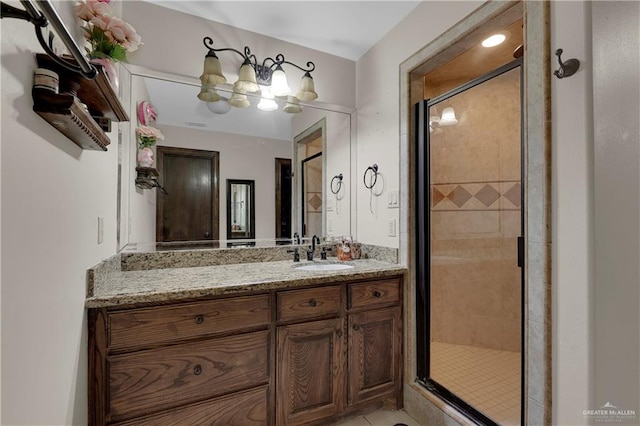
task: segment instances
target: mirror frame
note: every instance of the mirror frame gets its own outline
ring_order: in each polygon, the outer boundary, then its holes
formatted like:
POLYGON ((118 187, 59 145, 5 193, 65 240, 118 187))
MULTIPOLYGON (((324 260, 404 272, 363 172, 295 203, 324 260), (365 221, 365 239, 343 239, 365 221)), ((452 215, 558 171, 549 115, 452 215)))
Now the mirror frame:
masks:
MULTIPOLYGON (((131 206, 130 195, 135 190, 134 185, 135 173, 128 170, 130 163, 135 157, 135 152, 130 152, 135 145, 135 119, 127 123, 119 123, 120 127, 118 139, 118 159, 117 230, 117 251, 155 251, 155 242, 145 241, 132 241, 130 237, 131 206)), ((357 135, 356 108, 323 102, 315 100, 312 104, 299 103, 314 109, 347 114, 349 118, 350 129, 349 168, 350 179, 348 181, 350 189, 349 218, 349 228, 352 236, 357 237, 357 160, 357 135)), ((200 80, 196 77, 192 77, 159 70, 128 63, 120 63, 120 78, 119 97, 125 106, 130 106, 133 101, 130 94, 132 77, 151 78, 196 86, 200 86, 200 80)), ((276 247, 280 242, 275 237, 271 239, 260 240, 264 245, 276 247)), ((292 232, 295 231, 296 212, 294 204, 292 215, 292 232)), ((232 85, 222 85, 230 91, 232 91, 232 85)))
POLYGON ((227 220, 226 225, 227 235, 226 233, 227 240, 247 239, 254 240, 255 238, 255 180, 233 179, 226 179, 226 198, 227 220), (231 189, 233 185, 246 185, 249 189, 249 210, 247 215, 249 219, 249 237, 234 237, 233 234, 231 215, 232 205, 231 189))

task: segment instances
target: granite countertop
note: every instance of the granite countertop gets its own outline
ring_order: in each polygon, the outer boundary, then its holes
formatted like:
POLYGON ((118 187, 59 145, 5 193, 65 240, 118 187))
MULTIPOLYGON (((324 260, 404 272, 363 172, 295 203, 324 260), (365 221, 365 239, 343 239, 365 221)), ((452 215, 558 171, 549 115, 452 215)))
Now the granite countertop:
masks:
POLYGON ((252 291, 292 288, 309 285, 365 279, 382 278, 406 273, 406 268, 397 264, 369 259, 362 259, 342 263, 355 266, 351 269, 332 271, 302 271, 293 269, 307 264, 338 263, 334 260, 295 263, 290 260, 282 261, 230 264, 226 265, 157 269, 137 271, 121 271, 113 274, 92 288, 87 297, 85 307, 90 308, 109 307, 141 303, 173 301, 203 297, 238 293, 252 291))

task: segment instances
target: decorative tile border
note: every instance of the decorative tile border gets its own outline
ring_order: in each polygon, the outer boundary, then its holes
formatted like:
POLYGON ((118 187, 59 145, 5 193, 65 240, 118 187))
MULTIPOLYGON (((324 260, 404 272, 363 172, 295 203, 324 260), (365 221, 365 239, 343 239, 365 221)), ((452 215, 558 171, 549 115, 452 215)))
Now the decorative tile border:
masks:
POLYGON ((520 181, 495 181, 491 182, 451 183, 440 183, 431 185, 431 208, 435 211, 516 211, 520 210, 521 202, 521 191, 522 187, 520 181))

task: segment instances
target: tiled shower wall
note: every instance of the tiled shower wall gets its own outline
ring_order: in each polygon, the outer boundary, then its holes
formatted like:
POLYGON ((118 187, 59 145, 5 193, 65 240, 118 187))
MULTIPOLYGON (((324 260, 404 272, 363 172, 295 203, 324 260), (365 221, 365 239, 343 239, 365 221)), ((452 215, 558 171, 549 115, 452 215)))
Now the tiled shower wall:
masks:
POLYGON ((515 69, 473 88, 437 105, 437 112, 448 106, 454 106, 459 120, 459 125, 436 129, 430 134, 431 200, 432 293, 431 336, 434 341, 519 352, 521 345, 521 270, 517 265, 517 237, 521 235, 520 90, 520 70, 515 69))

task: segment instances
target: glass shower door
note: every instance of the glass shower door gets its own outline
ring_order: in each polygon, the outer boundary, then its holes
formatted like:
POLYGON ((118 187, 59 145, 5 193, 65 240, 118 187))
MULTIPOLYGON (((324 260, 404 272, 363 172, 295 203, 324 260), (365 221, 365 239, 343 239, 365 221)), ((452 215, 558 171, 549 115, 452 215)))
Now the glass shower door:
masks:
POLYGON ((522 152, 521 69, 518 63, 513 63, 493 73, 427 102, 425 110, 424 187, 423 260, 428 264, 423 273, 422 289, 426 306, 424 332, 426 365, 423 372, 426 383, 440 393, 455 399, 485 421, 504 425, 521 424, 522 270, 519 264, 518 245, 523 231, 522 214, 522 152))

